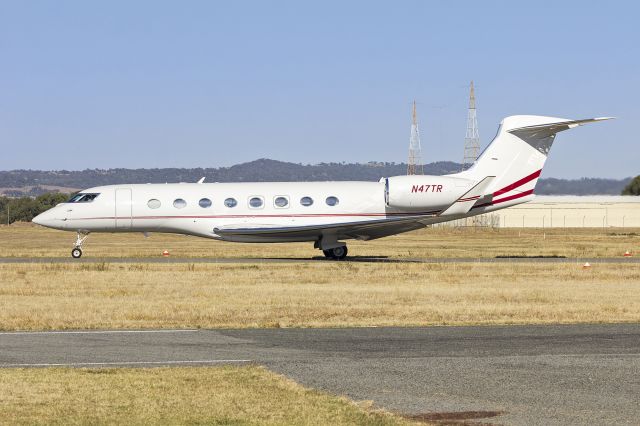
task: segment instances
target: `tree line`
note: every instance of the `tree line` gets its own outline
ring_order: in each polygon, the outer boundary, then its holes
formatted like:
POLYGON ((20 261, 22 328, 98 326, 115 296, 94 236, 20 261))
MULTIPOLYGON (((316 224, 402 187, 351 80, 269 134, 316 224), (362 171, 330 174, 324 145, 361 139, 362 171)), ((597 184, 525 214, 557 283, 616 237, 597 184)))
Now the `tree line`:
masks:
MULTIPOLYGON (((376 181, 382 177, 395 176, 406 174, 407 165, 403 163, 373 162, 364 164, 332 163, 309 164, 305 165, 265 159, 222 168, 190 168, 122 169, 67 171, 49 171, 27 170, 0 171, 0 186, 5 194, 12 197, 29 196, 36 196, 50 191, 52 186, 68 191, 97 186, 119 184, 181 182, 195 182, 204 176, 207 182, 254 182, 277 181, 323 181, 334 180, 338 181, 353 180, 376 181)), ((618 195, 632 179, 610 179, 588 178, 568 180, 564 179, 545 178, 538 182, 536 193, 540 195, 618 195)), ((450 162, 437 162, 424 165, 424 174, 439 175, 458 172, 463 168, 461 164, 450 162)))
POLYGON ((0 197, 0 224, 8 224, 20 221, 29 222, 36 216, 60 203, 65 201, 69 198, 69 194, 59 193, 47 193, 34 198, 28 197, 14 198, 0 197))
MULTIPOLYGON (((289 181, 363 180, 376 181, 382 177, 406 174, 408 166, 404 163, 374 162, 364 164, 354 163, 341 163, 299 164, 266 159, 257 160, 228 167, 212 168, 195 168, 113 169, 90 169, 74 171, 61 170, 55 171, 29 170, 20 170, 0 171, 0 188, 16 188, 36 186, 54 186, 70 188, 85 188, 104 185, 117 184, 150 183, 183 182, 197 182, 201 177, 206 177, 206 182, 244 182, 289 181)), ((425 165, 425 174, 441 175, 460 171, 462 166, 452 162, 437 162, 425 165)))
POLYGON ((622 191, 622 195, 632 195, 639 196, 640 194, 640 175, 634 178, 622 191))

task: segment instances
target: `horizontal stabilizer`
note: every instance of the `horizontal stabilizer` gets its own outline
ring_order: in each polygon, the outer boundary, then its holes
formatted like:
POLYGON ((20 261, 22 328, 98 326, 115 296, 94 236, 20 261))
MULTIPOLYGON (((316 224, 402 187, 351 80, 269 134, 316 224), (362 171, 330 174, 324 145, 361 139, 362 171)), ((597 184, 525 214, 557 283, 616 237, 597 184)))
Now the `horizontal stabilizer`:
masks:
POLYGON ((527 126, 510 129, 509 132, 514 134, 523 133, 541 133, 547 135, 553 134, 589 123, 613 119, 615 117, 598 117, 594 118, 577 120, 568 120, 550 123, 527 126))
POLYGON ((495 178, 495 176, 487 176, 463 195, 444 211, 440 216, 461 215, 468 213, 476 202, 482 197, 487 194, 487 190, 495 178))
POLYGON ((614 117, 602 117, 596 118, 577 120, 565 120, 520 127, 510 129, 508 132, 518 137, 543 154, 548 155, 550 149, 556 134, 559 132, 574 128, 589 123, 612 119, 614 117))

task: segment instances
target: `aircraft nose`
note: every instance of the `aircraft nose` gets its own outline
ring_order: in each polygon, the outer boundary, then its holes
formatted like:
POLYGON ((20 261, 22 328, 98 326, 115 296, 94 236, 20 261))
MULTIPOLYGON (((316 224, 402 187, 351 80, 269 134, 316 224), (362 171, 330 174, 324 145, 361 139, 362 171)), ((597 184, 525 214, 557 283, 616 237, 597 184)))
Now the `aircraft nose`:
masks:
POLYGON ((32 222, 39 225, 52 228, 63 228, 63 222, 59 219, 56 218, 52 208, 38 215, 32 219, 32 222))
POLYGON ((44 225, 43 222, 42 213, 32 219, 32 222, 39 225, 44 225))
POLYGON ((51 220, 51 216, 49 212, 47 211, 46 211, 42 213, 33 218, 32 221, 34 223, 43 226, 47 226, 51 220))

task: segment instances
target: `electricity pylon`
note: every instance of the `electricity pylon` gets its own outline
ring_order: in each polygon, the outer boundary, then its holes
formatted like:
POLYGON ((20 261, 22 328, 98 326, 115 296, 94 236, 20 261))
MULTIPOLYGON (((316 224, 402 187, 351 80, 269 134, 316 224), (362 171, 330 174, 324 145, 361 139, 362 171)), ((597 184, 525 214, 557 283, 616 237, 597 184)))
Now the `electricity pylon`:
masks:
POLYGON ((417 121, 416 104, 414 99, 413 105, 411 130, 409 148, 407 175, 420 175, 424 174, 421 156, 421 146, 417 121))

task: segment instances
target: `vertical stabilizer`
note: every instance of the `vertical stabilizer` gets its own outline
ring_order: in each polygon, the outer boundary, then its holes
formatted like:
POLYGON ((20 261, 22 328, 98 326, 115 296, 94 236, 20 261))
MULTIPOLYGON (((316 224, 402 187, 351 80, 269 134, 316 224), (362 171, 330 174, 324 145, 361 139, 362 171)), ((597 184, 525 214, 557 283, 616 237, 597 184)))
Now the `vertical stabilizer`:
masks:
POLYGON ((495 138, 480 156, 471 168, 457 175, 479 181, 488 176, 497 176, 492 181, 489 191, 491 204, 519 199, 533 194, 534 189, 557 133, 566 130, 588 123, 605 120, 610 118, 596 118, 581 120, 571 120, 560 118, 540 116, 523 116, 508 116, 501 123, 495 138))

